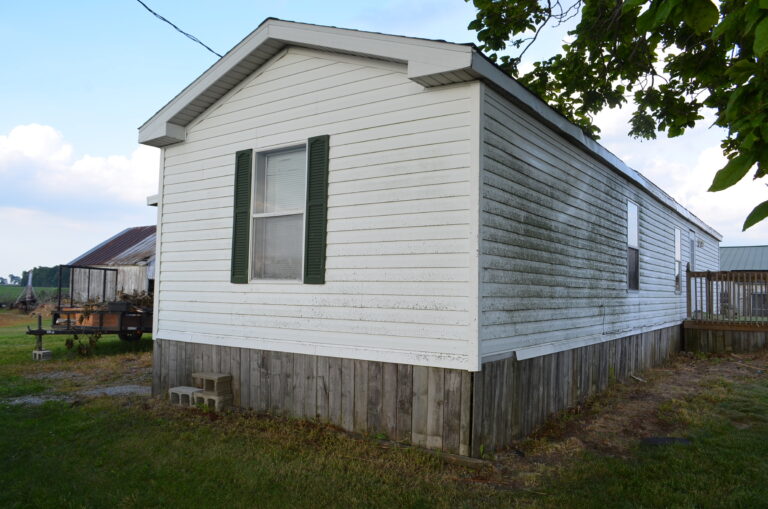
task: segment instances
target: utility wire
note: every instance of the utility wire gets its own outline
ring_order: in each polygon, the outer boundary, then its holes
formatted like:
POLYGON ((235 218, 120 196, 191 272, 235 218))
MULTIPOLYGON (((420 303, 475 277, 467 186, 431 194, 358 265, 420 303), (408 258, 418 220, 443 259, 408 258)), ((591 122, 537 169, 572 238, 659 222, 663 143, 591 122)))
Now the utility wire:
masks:
POLYGON ((196 37, 182 30, 170 21, 164 17, 160 15, 154 11, 149 7, 141 0, 137 0, 143 7, 157 18, 173 27, 174 29, 193 41, 201 45, 209 51, 214 54, 220 58, 223 56, 218 53, 205 44, 196 37))

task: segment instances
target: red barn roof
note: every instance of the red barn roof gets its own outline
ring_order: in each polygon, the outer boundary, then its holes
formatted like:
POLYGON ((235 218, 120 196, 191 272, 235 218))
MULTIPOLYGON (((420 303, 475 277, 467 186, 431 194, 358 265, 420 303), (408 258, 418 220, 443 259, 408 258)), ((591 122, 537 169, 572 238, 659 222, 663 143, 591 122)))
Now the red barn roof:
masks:
POLYGON ((156 225, 128 228, 83 254, 69 263, 71 265, 99 266, 104 265, 140 265, 145 264, 155 255, 155 247, 156 225))

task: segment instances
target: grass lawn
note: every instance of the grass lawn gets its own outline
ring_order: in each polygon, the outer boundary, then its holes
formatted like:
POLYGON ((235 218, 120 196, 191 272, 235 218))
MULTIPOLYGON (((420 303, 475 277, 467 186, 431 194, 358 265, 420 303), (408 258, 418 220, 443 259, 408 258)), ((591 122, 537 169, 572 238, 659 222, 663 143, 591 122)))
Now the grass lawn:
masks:
MULTIPOLYGON (((13 304, 25 288, 23 286, 0 285, 0 303, 13 304)), ((57 289, 56 287, 35 287, 34 288, 36 294, 40 300, 46 300, 51 299, 56 295, 57 289)))
POLYGON ((22 334, 28 319, 0 312, 0 444, 0 507, 625 507, 767 507, 768 498, 768 354, 753 357, 685 359, 668 369, 643 374, 647 382, 617 387, 575 413, 561 415, 532 438, 515 445, 526 454, 501 453, 479 471, 445 463, 437 456, 412 448, 383 448, 378 442, 353 438, 335 429, 313 422, 288 420, 247 413, 215 414, 197 410, 181 410, 147 397, 87 398, 76 395, 84 388, 129 383, 148 383, 151 342, 127 343, 103 337, 93 357, 85 359, 63 348, 63 338, 44 339, 55 360, 36 364, 30 360, 33 339, 22 334), (638 445, 640 435, 661 433, 690 438, 693 444, 655 447, 638 445), (69 395, 69 401, 50 401, 40 405, 9 405, 9 398, 30 395, 69 395), (670 388, 685 385, 685 391, 673 392, 670 388))

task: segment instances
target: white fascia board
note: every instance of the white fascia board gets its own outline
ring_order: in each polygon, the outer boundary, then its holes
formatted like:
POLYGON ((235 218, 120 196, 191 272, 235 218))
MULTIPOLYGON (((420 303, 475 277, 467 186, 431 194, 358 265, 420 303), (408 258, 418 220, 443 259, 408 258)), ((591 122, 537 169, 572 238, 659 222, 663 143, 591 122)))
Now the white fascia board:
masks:
POLYGON ((596 156, 645 190, 652 196, 684 218, 698 227, 718 241, 722 241, 722 235, 691 213, 666 193, 638 172, 628 166, 616 156, 594 140, 585 135, 583 131, 549 106, 538 97, 486 59, 475 50, 472 59, 472 69, 479 74, 491 84, 516 100, 519 104, 592 154, 596 156))
POLYGON ((271 20, 268 24, 269 38, 286 44, 310 47, 318 49, 335 51, 400 62, 408 64, 408 73, 411 78, 426 75, 452 71, 469 68, 471 64, 473 51, 471 46, 418 39, 322 26, 301 24, 276 20, 271 20))
POLYGON ((148 206, 158 206, 159 198, 159 194, 154 194, 146 197, 146 201, 148 206))

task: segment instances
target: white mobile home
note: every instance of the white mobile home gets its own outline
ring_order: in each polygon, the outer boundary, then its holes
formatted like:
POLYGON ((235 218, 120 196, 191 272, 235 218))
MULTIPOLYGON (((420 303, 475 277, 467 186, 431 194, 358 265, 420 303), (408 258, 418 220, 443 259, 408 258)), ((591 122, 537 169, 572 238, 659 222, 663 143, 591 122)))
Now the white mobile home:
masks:
POLYGON ((236 402, 245 407, 331 421, 347 429, 377 432, 432 448, 468 454, 497 447, 530 431, 551 413, 576 403, 607 384, 610 372, 620 377, 663 360, 677 346, 686 304, 680 270, 695 257, 697 270, 717 270, 720 235, 489 62, 474 46, 364 32, 268 19, 146 122, 139 130, 139 142, 163 148, 159 195, 155 309, 155 392, 187 383, 192 370, 233 373, 236 402))

